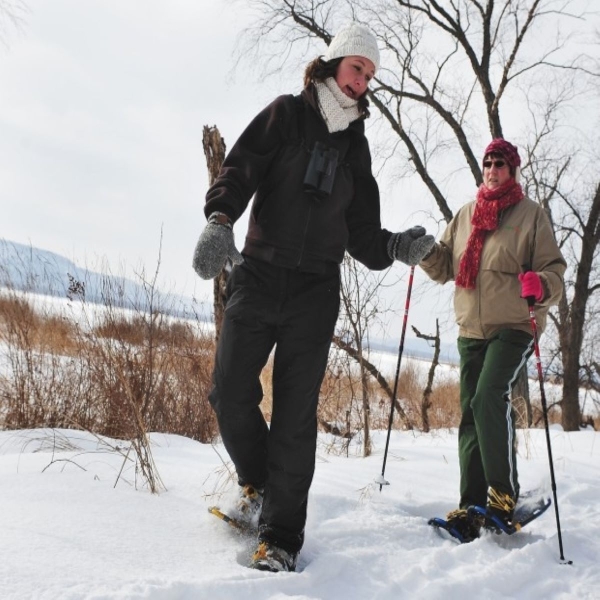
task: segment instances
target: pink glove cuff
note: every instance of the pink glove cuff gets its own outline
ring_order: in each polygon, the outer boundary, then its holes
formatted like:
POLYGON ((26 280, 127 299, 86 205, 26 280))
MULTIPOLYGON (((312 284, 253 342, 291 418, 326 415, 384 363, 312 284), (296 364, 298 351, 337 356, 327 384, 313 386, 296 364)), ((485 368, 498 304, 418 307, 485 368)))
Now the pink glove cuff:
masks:
POLYGON ((537 302, 541 302, 544 297, 544 291, 541 279, 539 275, 532 271, 527 271, 529 272, 519 274, 518 277, 521 284, 521 297, 525 298, 533 296, 537 302))

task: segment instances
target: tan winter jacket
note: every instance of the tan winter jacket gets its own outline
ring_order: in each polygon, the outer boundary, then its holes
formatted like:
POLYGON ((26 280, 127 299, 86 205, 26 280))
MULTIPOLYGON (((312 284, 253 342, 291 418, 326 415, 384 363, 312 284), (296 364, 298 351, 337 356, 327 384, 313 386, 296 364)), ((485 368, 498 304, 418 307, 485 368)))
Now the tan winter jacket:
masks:
MULTIPOLYGON (((517 275, 523 271, 523 265, 528 264, 541 278, 545 293, 543 300, 534 306, 539 334, 545 329, 548 307, 558 303, 563 292, 563 277, 566 267, 566 263, 556 243, 549 220, 541 206, 527 198, 505 210, 501 216, 497 230, 489 232, 484 243, 479 272, 474 290, 455 286, 454 307, 460 336, 478 339, 488 339, 500 330, 510 328, 532 333, 527 302, 519 296, 521 287, 517 275)), ((474 201, 462 207, 449 224, 432 254, 419 264, 433 281, 443 284, 454 279, 471 230, 471 220, 475 205, 474 201)))

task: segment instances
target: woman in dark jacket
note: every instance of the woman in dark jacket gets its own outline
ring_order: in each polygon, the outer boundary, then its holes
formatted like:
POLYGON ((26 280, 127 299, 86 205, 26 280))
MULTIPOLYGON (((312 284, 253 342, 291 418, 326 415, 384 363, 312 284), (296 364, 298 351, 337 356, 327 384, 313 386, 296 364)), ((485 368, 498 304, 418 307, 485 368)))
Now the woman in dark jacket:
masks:
POLYGON ((339 308, 340 265, 345 251, 371 269, 386 269, 395 259, 414 266, 433 247, 434 239, 420 226, 395 235, 381 227, 378 186, 372 174, 368 141, 364 134, 364 119, 368 116, 366 90, 379 65, 379 53, 375 37, 367 28, 353 23, 335 35, 324 57, 319 57, 307 66, 302 94, 279 96, 251 122, 228 154, 218 178, 206 194, 205 213, 209 221, 194 251, 194 269, 204 280, 217 276, 229 258, 236 265, 229 276, 226 308, 216 354, 210 401, 217 415, 223 442, 236 468, 241 493, 236 518, 258 518, 258 546, 250 567, 273 571, 293 571, 303 543, 308 494, 314 472, 317 431, 317 403, 339 308), (274 346, 272 419, 269 428, 260 410, 262 391, 259 376, 274 346), (254 194, 247 235, 241 256, 234 245, 232 225, 243 213, 254 194))

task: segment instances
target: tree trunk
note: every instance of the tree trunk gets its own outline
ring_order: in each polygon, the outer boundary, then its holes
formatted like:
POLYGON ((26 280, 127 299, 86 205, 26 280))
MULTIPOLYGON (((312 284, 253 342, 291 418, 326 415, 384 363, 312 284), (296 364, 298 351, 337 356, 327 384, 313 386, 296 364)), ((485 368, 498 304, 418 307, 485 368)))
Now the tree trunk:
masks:
POLYGON ((427 433, 430 431, 429 414, 429 410, 432 406, 430 398, 432 393, 435 373, 436 368, 439 364, 439 359, 441 342, 439 328, 439 319, 436 319, 436 332, 435 336, 426 335, 421 333, 416 327, 412 326, 412 328, 418 338, 434 342, 434 353, 431 365, 429 370, 427 383, 422 396, 421 409, 421 415, 423 432, 427 433))
POLYGON ((559 307, 560 325, 559 333, 564 375, 563 393, 561 405, 562 411, 562 425, 565 431, 578 431, 581 424, 581 410, 579 402, 579 395, 581 356, 586 327, 590 327, 590 323, 586 323, 586 311, 592 294, 600 289, 600 284, 591 282, 594 271, 597 249, 600 244, 600 185, 599 183, 591 200, 588 216, 583 228, 580 258, 576 272, 572 296, 567 303, 566 296, 562 299, 559 307))
POLYGON ((569 347, 563 350, 563 370, 564 372, 562 402, 561 401, 562 416, 561 423, 565 431, 578 431, 581 423, 581 413, 579 401, 579 385, 580 381, 579 374, 579 352, 571 350, 569 347))
MULTIPOLYGON (((203 131, 203 146, 206 159, 209 176, 209 185, 213 184, 218 175, 225 157, 226 149, 225 143, 217 127, 204 126, 203 131)), ((226 286, 230 265, 226 263, 226 266, 213 281, 213 298, 215 333, 215 339, 218 341, 221 329, 225 307, 226 295, 226 286)))
POLYGON ((369 457, 372 453, 372 449, 370 431, 370 404, 367 379, 367 372, 362 363, 363 358, 362 355, 362 345, 359 349, 360 360, 361 384, 362 403, 363 411, 363 457, 369 457))

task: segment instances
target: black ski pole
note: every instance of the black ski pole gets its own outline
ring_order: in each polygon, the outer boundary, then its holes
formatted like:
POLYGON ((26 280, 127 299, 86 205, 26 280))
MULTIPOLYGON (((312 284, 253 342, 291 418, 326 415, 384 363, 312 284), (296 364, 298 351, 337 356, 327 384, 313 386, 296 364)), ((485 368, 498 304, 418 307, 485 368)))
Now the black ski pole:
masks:
POLYGON ((389 485, 389 482, 385 480, 384 476, 391 432, 394 414, 394 408, 396 399, 402 355, 403 353, 404 341, 407 324, 409 308, 415 268, 414 264, 410 270, 407 294, 405 306, 403 322, 396 369, 395 376, 395 380, 391 402, 391 404, 386 442, 381 475, 375 479, 375 483, 379 484, 381 493, 383 485, 389 485))
MULTIPOLYGON (((535 296, 527 296, 526 299, 528 306, 534 344, 534 348, 537 370, 545 429, 551 478, 551 484, 553 495, 559 547, 561 564, 573 564, 571 560, 567 561, 564 557, 562 538, 558 505, 556 484, 551 447, 551 441, 549 427, 547 405, 543 381, 543 374, 540 355, 537 322, 534 308, 535 300, 535 296)), ((523 265, 523 269, 525 273, 531 270, 529 265, 523 265)))

